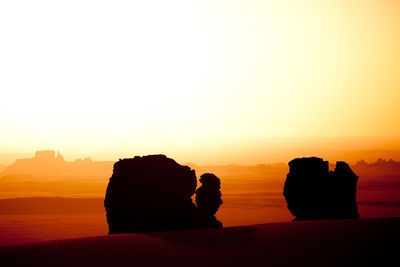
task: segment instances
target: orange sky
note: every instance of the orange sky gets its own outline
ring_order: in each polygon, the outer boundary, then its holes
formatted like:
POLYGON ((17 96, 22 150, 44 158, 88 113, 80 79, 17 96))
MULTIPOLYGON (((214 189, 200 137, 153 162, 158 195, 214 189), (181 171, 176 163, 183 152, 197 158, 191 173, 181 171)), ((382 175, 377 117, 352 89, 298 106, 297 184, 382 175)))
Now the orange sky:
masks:
POLYGON ((361 1, 323 1, 319 0, 289 1, 220 1, 216 0, 194 1, 84 1, 39 1, 9 1, 0 3, 0 74, 0 126, 0 152, 31 152, 41 149, 60 149, 64 154, 113 159, 128 154, 164 153, 181 158, 206 162, 207 156, 193 156, 201 148, 208 147, 207 153, 213 153, 216 162, 225 162, 232 158, 224 147, 231 147, 238 143, 246 145, 247 140, 280 137, 400 136, 400 125, 398 121, 400 113, 400 2, 387 0, 361 1))

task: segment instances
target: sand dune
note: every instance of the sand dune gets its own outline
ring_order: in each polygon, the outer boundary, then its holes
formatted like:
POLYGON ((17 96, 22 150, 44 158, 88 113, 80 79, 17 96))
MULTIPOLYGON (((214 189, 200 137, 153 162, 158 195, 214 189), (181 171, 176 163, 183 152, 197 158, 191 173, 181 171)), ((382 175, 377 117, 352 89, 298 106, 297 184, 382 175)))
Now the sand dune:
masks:
POLYGON ((58 240, 14 246, 6 246, 0 247, 0 266, 26 265, 47 266, 122 266, 152 265, 175 266, 183 265, 190 266, 326 266, 335 266, 388 265, 399 266, 399 259, 397 255, 400 248, 398 242, 400 235, 399 227, 400 223, 399 217, 391 219, 373 219, 330 221, 311 221, 279 223, 217 229, 207 229, 184 231, 102 236, 64 240, 58 240))

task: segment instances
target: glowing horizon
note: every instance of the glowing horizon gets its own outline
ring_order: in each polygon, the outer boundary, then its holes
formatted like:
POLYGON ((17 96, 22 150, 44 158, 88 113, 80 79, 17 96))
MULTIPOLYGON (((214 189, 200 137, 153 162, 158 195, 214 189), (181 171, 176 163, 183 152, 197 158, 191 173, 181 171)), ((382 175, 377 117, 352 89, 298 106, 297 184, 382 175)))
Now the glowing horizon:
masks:
POLYGON ((186 1, 174 0, 137 2, 125 1, 69 1, 63 4, 52 1, 16 1, 0 3, 0 70, 2 74, 0 81, 2 103, 0 104, 1 152, 31 152, 42 149, 57 149, 65 153, 91 156, 123 154, 129 151, 168 153, 181 157, 202 146, 219 149, 218 157, 223 156, 223 149, 238 140, 280 137, 400 136, 399 114, 400 84, 400 3, 392 1, 313 1, 186 1))

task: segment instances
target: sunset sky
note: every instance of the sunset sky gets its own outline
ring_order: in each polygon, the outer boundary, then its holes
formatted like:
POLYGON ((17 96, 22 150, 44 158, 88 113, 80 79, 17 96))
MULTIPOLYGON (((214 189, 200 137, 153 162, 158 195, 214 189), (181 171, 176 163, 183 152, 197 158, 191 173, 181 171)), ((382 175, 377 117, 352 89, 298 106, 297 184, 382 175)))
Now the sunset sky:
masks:
POLYGON ((390 0, 328 0, 278 1, 258 0, 220 0, 98 1, 76 0, 64 1, 14 1, 0 1, 0 153, 32 152, 39 149, 57 149, 71 155, 89 155, 103 159, 129 153, 175 153, 178 148, 188 154, 188 160, 195 159, 189 155, 198 147, 224 143, 233 145, 239 140, 285 137, 400 136, 400 1, 390 0))

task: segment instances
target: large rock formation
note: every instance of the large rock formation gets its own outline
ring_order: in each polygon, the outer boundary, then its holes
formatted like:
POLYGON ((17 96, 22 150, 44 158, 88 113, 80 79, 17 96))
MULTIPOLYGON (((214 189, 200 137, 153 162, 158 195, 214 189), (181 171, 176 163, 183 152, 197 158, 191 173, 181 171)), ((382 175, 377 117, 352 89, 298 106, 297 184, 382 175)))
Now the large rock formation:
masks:
MULTIPOLYGON (((151 155, 141 157, 137 156, 132 159, 124 159, 115 163, 113 173, 108 185, 104 202, 106 210, 107 219, 110 234, 121 233, 143 232, 173 230, 187 229, 199 227, 196 205, 192 201, 191 197, 195 193, 197 182, 195 171, 186 166, 181 166, 173 160, 163 155, 151 155)), ((205 195, 203 202, 207 202, 205 195)))
POLYGON ((218 210, 220 206, 223 202, 221 198, 220 183, 220 179, 213 174, 208 173, 201 175, 200 181, 203 185, 198 189, 196 191, 196 198, 195 198, 197 206, 196 221, 196 225, 200 228, 217 227, 222 227, 222 223, 216 219, 215 214, 218 210))
POLYGON ((297 158, 289 162, 290 171, 287 176, 284 187, 284 195, 287 202, 288 208, 296 220, 329 219, 349 219, 358 218, 359 216, 356 200, 356 189, 358 177, 345 162, 337 162, 336 167, 334 171, 329 171, 329 163, 320 158, 313 157, 309 158, 297 158))

